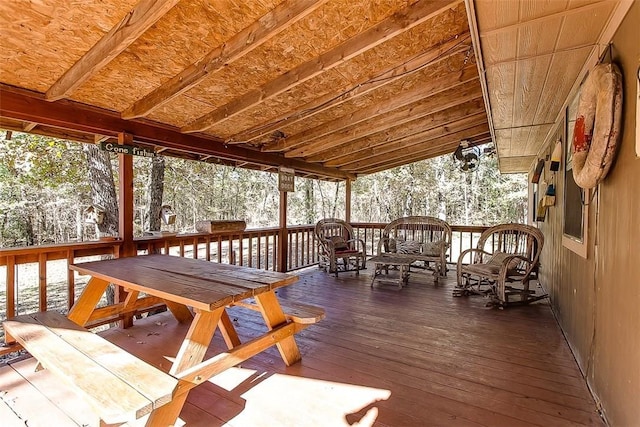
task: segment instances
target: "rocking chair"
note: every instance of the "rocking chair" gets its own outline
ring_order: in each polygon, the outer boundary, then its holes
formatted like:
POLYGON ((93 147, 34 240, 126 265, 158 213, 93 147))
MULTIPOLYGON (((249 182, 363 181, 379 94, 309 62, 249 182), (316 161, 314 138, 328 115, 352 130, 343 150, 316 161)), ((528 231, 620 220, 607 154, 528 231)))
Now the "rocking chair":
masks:
POLYGON ((334 218, 327 218, 319 221, 315 227, 315 235, 318 243, 319 263, 319 267, 330 273, 334 273, 337 278, 339 272, 355 271, 358 276, 360 270, 366 268, 366 253, 364 241, 360 239, 354 239, 353 229, 349 224, 342 220, 334 218))
POLYGON ((472 294, 479 294, 489 296, 490 302, 486 305, 494 305, 500 307, 504 307, 511 303, 525 304, 548 297, 545 295, 536 295, 534 290, 529 289, 529 281, 538 278, 539 259, 544 241, 543 235, 536 227, 520 224, 510 223, 491 227, 482 233, 476 248, 466 250, 461 253, 457 265, 457 284, 453 291, 453 296, 460 296, 472 294), (463 264, 463 260, 468 253, 470 257, 470 264, 463 264))

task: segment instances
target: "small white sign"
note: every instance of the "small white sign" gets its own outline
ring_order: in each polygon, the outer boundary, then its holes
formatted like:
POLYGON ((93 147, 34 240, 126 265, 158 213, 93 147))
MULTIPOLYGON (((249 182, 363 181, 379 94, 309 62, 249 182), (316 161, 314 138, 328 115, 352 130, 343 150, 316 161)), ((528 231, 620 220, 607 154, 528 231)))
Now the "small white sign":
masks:
POLYGON ((294 192, 295 190, 294 185, 295 187, 295 173, 294 169, 279 167, 279 191, 284 192, 294 192))

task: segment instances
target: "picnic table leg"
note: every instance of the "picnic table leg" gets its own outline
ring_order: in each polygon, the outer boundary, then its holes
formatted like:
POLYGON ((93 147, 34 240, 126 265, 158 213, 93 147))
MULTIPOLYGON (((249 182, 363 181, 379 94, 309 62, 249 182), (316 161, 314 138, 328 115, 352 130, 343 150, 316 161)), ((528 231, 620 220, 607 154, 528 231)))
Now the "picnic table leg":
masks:
MULTIPOLYGON (((190 327, 170 371, 171 375, 178 376, 180 372, 199 364, 204 358, 207 349, 210 344, 218 324, 224 311, 224 307, 221 307, 211 312, 197 310, 190 327)), ((153 411, 150 415, 146 423, 147 426, 165 426, 174 425, 188 396, 188 390, 183 393, 175 395, 172 401, 153 411)))
POLYGON ((164 301, 168 308, 179 323, 187 323, 193 321, 194 318, 191 312, 186 305, 178 303, 168 300, 164 300, 164 301))
POLYGON ((83 326, 86 324, 109 284, 109 282, 98 278, 92 277, 88 282, 85 288, 76 302, 71 309, 67 317, 76 324, 83 326))
POLYGON ((241 342, 234 327, 232 322, 229 317, 228 313, 224 310, 221 316, 221 319, 218 325, 224 340, 226 344, 228 349, 231 349, 240 345, 241 345, 241 342))
MULTIPOLYGON (((259 294, 255 297, 267 326, 270 330, 286 322, 286 318, 275 294, 272 290, 268 292, 259 294)), ((302 359, 299 350, 295 341, 294 336, 288 336, 276 344, 283 360, 288 367, 302 359)))

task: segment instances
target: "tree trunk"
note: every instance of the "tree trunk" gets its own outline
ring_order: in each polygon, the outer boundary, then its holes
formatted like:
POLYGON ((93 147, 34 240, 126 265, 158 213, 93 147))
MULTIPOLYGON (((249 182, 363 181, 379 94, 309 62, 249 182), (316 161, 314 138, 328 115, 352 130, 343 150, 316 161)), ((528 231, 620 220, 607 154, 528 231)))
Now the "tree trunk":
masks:
POLYGON ((149 231, 159 231, 161 228, 161 220, 160 216, 164 190, 165 158, 162 156, 157 156, 152 159, 152 166, 149 184, 149 208, 146 221, 149 231))
POLYGON ((104 218, 101 224, 98 224, 98 230, 102 233, 106 233, 114 236, 119 230, 118 224, 119 218, 118 201, 116 195, 115 185, 111 162, 108 152, 100 150, 97 145, 91 144, 83 144, 83 150, 87 159, 89 177, 89 181, 91 188, 91 196, 94 206, 104 210, 104 218))
POLYGON ((304 215, 306 224, 310 224, 315 221, 314 204, 314 199, 313 180, 307 179, 304 184, 305 198, 304 203, 305 207, 305 211, 304 215))
MULTIPOLYGON (((83 150, 86 156, 87 161, 90 187, 91 187, 91 197, 94 207, 104 210, 104 218, 101 224, 97 224, 98 231, 112 236, 119 232, 119 212, 111 161, 108 152, 100 150, 98 146, 94 144, 83 144, 83 150)), ((107 289, 107 302, 112 305, 115 301, 114 294, 114 287, 112 283, 107 289)))

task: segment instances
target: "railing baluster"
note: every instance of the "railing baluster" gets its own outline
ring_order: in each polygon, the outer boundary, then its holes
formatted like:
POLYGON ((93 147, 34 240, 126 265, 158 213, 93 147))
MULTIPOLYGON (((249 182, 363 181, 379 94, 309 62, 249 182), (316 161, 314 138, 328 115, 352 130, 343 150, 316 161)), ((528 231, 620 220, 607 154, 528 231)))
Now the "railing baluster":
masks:
POLYGON ((39 288, 39 307, 40 311, 47 311, 47 254, 43 252, 39 254, 38 265, 38 270, 39 276, 38 280, 39 288))
POLYGON ((75 275, 74 271, 68 268, 70 264, 73 264, 75 259, 73 250, 67 250, 67 290, 68 294, 67 303, 67 309, 71 310, 71 308, 75 302, 75 275))
POLYGON ((196 237, 194 237, 192 245, 193 250, 193 254, 192 255, 193 259, 197 259, 198 257, 198 238, 196 237))
POLYGON ((6 306, 7 318, 15 317, 15 266, 16 268, 15 260, 15 256, 8 256, 6 264, 6 298, 7 296, 6 306))

